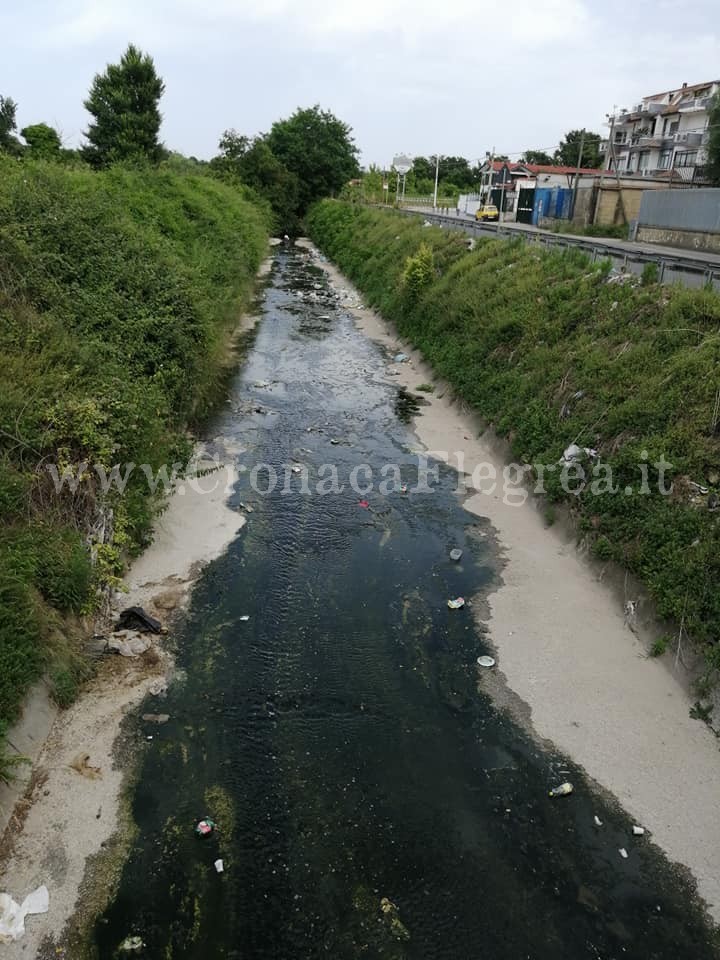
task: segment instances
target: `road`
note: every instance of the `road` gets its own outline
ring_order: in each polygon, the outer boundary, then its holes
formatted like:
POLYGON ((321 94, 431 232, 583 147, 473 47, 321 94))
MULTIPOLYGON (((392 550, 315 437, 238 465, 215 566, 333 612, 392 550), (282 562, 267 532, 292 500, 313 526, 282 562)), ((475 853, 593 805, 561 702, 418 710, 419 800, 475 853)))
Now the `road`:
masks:
POLYGON ((446 214, 435 213, 423 207, 407 207, 406 212, 424 215, 427 219, 441 226, 464 229, 472 235, 500 234, 509 236, 520 234, 530 239, 554 245, 577 246, 600 255, 610 256, 614 259, 621 259, 631 271, 633 264, 640 267, 635 272, 640 272, 644 263, 653 261, 658 263, 670 283, 680 279, 689 286, 700 286, 709 281, 720 291, 720 255, 707 252, 605 237, 592 237, 556 232, 517 222, 504 222, 500 224, 477 224, 472 216, 450 211, 446 214), (696 282, 688 282, 688 277, 693 277, 696 282))

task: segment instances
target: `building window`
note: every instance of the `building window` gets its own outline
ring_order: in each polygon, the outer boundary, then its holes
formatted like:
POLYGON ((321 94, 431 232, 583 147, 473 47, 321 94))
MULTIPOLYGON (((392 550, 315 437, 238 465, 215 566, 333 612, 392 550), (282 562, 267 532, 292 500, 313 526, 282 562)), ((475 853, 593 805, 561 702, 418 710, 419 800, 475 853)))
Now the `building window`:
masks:
POLYGON ((680 152, 676 155, 675 166, 682 167, 694 166, 697 162, 698 151, 693 151, 680 152))
POLYGON ((639 156, 638 170, 644 170, 649 169, 650 153, 647 151, 642 151, 639 156))
POLYGON ((664 170, 669 169, 671 161, 672 154, 672 150, 665 150, 660 153, 659 162, 659 169, 664 170))

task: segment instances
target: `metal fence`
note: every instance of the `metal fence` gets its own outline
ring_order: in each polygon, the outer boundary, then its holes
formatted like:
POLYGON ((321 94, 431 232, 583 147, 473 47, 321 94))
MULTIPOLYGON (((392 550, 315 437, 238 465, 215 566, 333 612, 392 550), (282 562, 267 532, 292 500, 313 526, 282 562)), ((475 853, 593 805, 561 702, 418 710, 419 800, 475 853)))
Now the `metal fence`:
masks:
POLYGON ((643 226, 673 230, 680 230, 715 233, 720 233, 720 188, 699 188, 692 190, 683 189, 675 190, 649 190, 643 192, 638 219, 639 226, 643 226))
MULTIPOLYGON (((456 215, 446 216, 428 212, 419 215, 442 228, 459 231, 471 236, 499 237, 538 244, 551 248, 580 249, 587 253, 591 261, 609 260, 614 268, 620 272, 641 275, 646 264, 653 263, 658 267, 658 282, 667 284, 680 283, 694 290, 709 286, 720 293, 720 265, 686 255, 675 255, 670 251, 666 254, 631 249, 608 242, 599 243, 591 238, 533 230, 522 230, 511 227, 481 223, 456 215)), ((417 217, 419 213, 402 209, 403 214, 417 217)))

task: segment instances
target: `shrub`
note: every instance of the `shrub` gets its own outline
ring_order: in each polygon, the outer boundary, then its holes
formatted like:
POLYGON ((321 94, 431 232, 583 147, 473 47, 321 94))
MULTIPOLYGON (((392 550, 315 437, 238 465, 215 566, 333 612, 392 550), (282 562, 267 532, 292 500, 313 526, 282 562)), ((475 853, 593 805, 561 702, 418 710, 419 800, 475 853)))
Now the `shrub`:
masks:
POLYGON ((648 262, 643 267, 641 278, 641 284, 644 286, 648 286, 657 283, 659 278, 659 269, 657 263, 653 262, 648 262))
POLYGON ((601 561, 608 561, 613 559, 614 553, 612 545, 606 536, 599 536, 593 543, 592 551, 594 556, 601 561))
POLYGON ((653 657, 660 657, 666 652, 671 641, 671 638, 666 635, 656 638, 650 649, 650 655, 653 657))
POLYGON ((410 303, 415 303, 425 289, 432 282, 434 273, 434 264, 433 251, 426 243, 422 243, 416 253, 406 259, 402 280, 410 303))

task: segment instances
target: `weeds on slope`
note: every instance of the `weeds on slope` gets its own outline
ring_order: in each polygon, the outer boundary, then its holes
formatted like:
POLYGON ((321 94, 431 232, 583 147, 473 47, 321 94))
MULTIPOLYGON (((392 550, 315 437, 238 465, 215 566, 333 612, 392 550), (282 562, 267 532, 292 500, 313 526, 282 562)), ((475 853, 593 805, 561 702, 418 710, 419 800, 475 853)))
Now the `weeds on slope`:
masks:
POLYGON ((147 542, 155 503, 142 476, 132 477, 123 493, 104 498, 91 477, 57 497, 45 467, 51 463, 62 469, 84 461, 106 467, 133 462, 153 468, 185 459, 190 447, 184 428, 204 415, 217 397, 227 333, 249 291, 267 243, 268 211, 248 201, 242 192, 210 178, 162 170, 113 169, 98 174, 87 169, 0 159, 0 363, 3 373, 0 416, 0 723, 14 720, 27 685, 47 670, 58 702, 69 703, 87 667, 72 651, 73 623, 93 608, 98 581, 120 575, 123 559, 147 542), (100 536, 96 526, 111 523, 112 537, 100 536))

